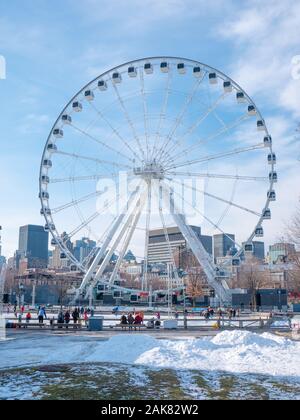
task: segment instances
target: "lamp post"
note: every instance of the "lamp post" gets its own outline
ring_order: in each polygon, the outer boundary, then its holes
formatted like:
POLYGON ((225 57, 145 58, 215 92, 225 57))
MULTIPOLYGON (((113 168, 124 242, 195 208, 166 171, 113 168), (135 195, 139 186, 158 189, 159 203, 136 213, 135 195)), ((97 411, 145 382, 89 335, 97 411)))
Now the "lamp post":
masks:
POLYGON ((24 295, 24 285, 21 283, 19 283, 18 292, 18 299, 19 309, 21 306, 24 295))

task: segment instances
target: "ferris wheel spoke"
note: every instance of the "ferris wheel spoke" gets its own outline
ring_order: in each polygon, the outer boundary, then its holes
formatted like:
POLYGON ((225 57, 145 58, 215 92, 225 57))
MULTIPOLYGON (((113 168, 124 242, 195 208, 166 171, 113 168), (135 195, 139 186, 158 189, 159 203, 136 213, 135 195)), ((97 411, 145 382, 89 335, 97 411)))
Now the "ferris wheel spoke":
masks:
MULTIPOLYGON (((87 226, 93 221, 100 216, 104 214, 107 210, 109 208, 115 204, 120 200, 122 194, 118 193, 112 200, 110 200, 102 211, 98 211, 94 213, 88 218, 85 220, 78 226, 71 231, 68 235, 69 238, 72 238, 74 236, 87 226)), ((98 241, 99 243, 99 238, 98 241)))
POLYGON ((141 161, 140 157, 130 145, 127 141, 121 134, 112 124, 98 108, 91 102, 89 102, 89 103, 92 108, 98 115, 110 128, 114 134, 126 147, 132 154, 134 157, 141 161))
POLYGON ((123 169, 127 169, 131 170, 131 167, 127 165, 109 161, 104 160, 100 160, 100 159, 88 156, 72 153, 60 151, 59 150, 54 153, 57 154, 70 157, 76 159, 86 160, 105 165, 109 165, 116 168, 123 169))
POLYGON ((169 70, 167 78, 167 82, 164 91, 162 107, 161 108, 159 118, 159 122, 156 131, 155 139, 153 148, 153 152, 151 158, 153 160, 157 158, 157 153, 160 148, 159 145, 161 142, 161 134, 166 116, 169 99, 171 91, 170 88, 172 80, 172 72, 170 71, 169 70))
POLYGON ((251 151, 264 149, 264 144, 260 143, 258 144, 242 148, 232 149, 234 150, 213 155, 209 155, 205 157, 198 159, 188 161, 184 162, 179 162, 175 165, 166 167, 166 170, 172 169, 176 169, 181 167, 190 166, 199 163, 203 163, 214 160, 244 153, 251 152, 251 151))
MULTIPOLYGON (((105 175, 93 174, 95 175, 85 176, 78 176, 62 178, 50 178, 49 180, 49 184, 62 183, 85 181, 94 180, 106 179, 107 177, 107 175, 103 176, 105 175)), ((111 177, 113 178, 117 178, 120 176, 117 174, 111 174, 111 177)))
POLYGON ((93 221, 100 216, 100 213, 98 212, 96 212, 92 215, 82 223, 73 230, 68 234, 68 237, 71 238, 74 236, 82 230, 87 226, 93 221))
MULTIPOLYGON (((247 212, 260 218, 262 214, 248 208, 235 203, 231 200, 230 201, 223 198, 207 192, 206 191, 197 189, 196 187, 185 184, 184 183, 184 188, 187 188, 200 193, 208 197, 213 199, 224 203, 241 210, 247 212)), ((172 181, 179 185, 183 184, 179 182, 174 180, 172 181)))
POLYGON ((192 102, 200 86, 204 80, 207 74, 206 70, 200 79, 195 83, 191 93, 189 94, 183 107, 181 111, 175 119, 175 122, 169 133, 166 138, 166 140, 159 150, 159 154, 161 152, 164 157, 164 152, 167 148, 171 141, 172 141, 173 137, 187 112, 189 106, 192 102))
POLYGON ((100 140, 94 136, 90 134, 86 131, 78 127, 73 124, 70 124, 73 128, 84 136, 90 139, 100 145, 101 145, 107 149, 110 150, 118 155, 123 158, 132 162, 134 162, 134 160, 117 150, 105 143, 100 140))
POLYGON ((240 125, 242 122, 250 118, 248 114, 248 113, 243 115, 237 119, 232 123, 228 125, 227 125, 215 133, 203 139, 198 139, 196 143, 192 145, 191 144, 189 148, 186 148, 175 155, 170 159, 170 162, 174 161, 183 155, 187 155, 193 151, 194 150, 206 143, 217 138, 221 135, 226 133, 240 125))
POLYGON ((187 136, 191 136, 194 132, 209 116, 218 106, 228 94, 225 92, 217 98, 217 99, 207 110, 194 124, 190 126, 186 132, 175 142, 169 150, 168 151, 167 149, 165 154, 169 155, 173 153, 187 136))
POLYGON ((250 176, 234 175, 220 174, 208 173, 186 172, 166 172, 166 175, 170 175, 173 177, 169 179, 172 180, 174 176, 178 176, 180 177, 184 176, 189 177, 209 178, 226 179, 231 179, 245 181, 269 181, 268 177, 256 177, 250 176))
POLYGON ((192 204, 186 200, 183 196, 175 191, 174 192, 175 196, 176 195, 191 208, 196 212, 211 225, 226 237, 235 245, 236 245, 241 249, 243 248, 239 243, 234 240, 227 234, 221 229, 219 225, 214 223, 211 219, 206 216, 197 208, 192 204))
POLYGON ((142 290, 146 290, 148 286, 148 257, 149 239, 150 227, 151 213, 152 201, 152 197, 151 193, 152 185, 151 181, 150 181, 147 186, 147 196, 148 194, 147 203, 146 223, 145 232, 145 238, 144 259, 144 267, 142 281, 142 290))
POLYGON ((145 153, 141 145, 141 143, 136 131, 135 127, 130 117, 124 102, 121 96, 117 87, 114 83, 112 83, 122 110, 127 121, 130 127, 134 138, 136 142, 141 154, 141 158, 138 159, 141 160, 145 160, 145 153))
POLYGON ((67 203, 55 208, 51 210, 52 214, 56 214, 67 209, 83 202, 87 201, 91 199, 99 196, 103 194, 105 192, 101 191, 97 191, 90 194, 84 196, 76 200, 73 200, 67 203))
POLYGON ((141 88, 141 93, 143 105, 143 110, 144 126, 146 145, 146 153, 147 161, 149 158, 149 140, 148 123, 147 114, 148 116, 147 102, 145 90, 145 85, 143 69, 141 68, 140 67, 139 72, 141 88))

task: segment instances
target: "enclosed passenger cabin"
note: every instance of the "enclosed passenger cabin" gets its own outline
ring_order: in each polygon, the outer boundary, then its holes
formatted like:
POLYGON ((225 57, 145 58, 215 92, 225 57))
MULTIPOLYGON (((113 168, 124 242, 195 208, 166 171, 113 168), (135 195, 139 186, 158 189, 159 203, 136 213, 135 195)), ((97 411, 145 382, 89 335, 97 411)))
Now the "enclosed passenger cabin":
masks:
POLYGON ((79 101, 75 101, 74 103, 73 101, 72 107, 74 112, 81 112, 83 108, 81 103, 79 101))
POLYGON ((121 83, 122 79, 122 77, 120 73, 118 72, 114 72, 112 76, 112 80, 114 84, 118 84, 121 83))
POLYGON ((169 71, 169 66, 168 62, 163 62, 160 64, 160 68, 163 73, 168 73, 169 71))
POLYGON ((257 227, 259 228, 256 228, 255 232, 255 236, 258 237, 263 237, 264 235, 264 231, 262 227, 257 227))
POLYGON ((53 230, 51 231, 55 230, 55 225, 50 223, 51 224, 46 224, 44 228, 45 231, 48 232, 51 230, 53 230))
POLYGON ((253 244, 251 243, 247 243, 244 245, 244 249, 245 253, 253 253, 254 249, 253 244))
POLYGON ((148 74, 152 74, 154 70, 153 69, 153 65, 150 63, 145 63, 144 68, 145 73, 148 74))
POLYGON ((52 143, 49 143, 47 146, 47 150, 48 152, 52 152, 52 153, 57 151, 58 150, 56 145, 52 143))
POLYGON ((254 105, 249 105, 248 108, 248 115, 251 116, 255 116, 257 113, 256 109, 254 105))
POLYGON ((268 163, 271 164, 276 164, 277 160, 276 155, 275 153, 272 153, 268 155, 268 163))
POLYGON ((128 69, 128 76, 132 78, 138 77, 137 76, 137 70, 134 66, 130 66, 128 69))
POLYGON ((224 81, 223 85, 224 89, 224 92, 229 93, 231 93, 233 89, 231 81, 224 81))
POLYGON ((99 90, 104 91, 106 91, 108 87, 107 88, 107 83, 103 80, 99 80, 98 82, 98 86, 99 90))
POLYGON ((45 159, 43 162, 43 167, 48 169, 52 167, 52 161, 48 159, 45 159))
POLYGON ((263 215, 263 219, 266 220, 270 220, 271 218, 271 211, 270 209, 266 209, 265 211, 264 209, 263 215))
POLYGON ((264 137, 264 146, 266 147, 270 147, 272 144, 272 137, 268 135, 269 136, 264 137))
POLYGON ((272 172, 269 174, 269 178, 270 182, 272 182, 277 183, 278 181, 278 177, 277 172, 272 172))
POLYGON ((56 238, 55 240, 54 237, 51 241, 51 246, 56 246, 57 244, 56 238))
POLYGON ((53 131, 53 133, 54 137, 59 138, 63 138, 64 134, 63 130, 58 128, 55 128, 53 131))
POLYGON ((262 120, 258 120, 257 123, 257 127, 258 131, 265 131, 266 127, 265 126, 265 122, 262 120))
POLYGON ((41 182, 44 184, 49 184, 50 180, 49 176, 45 175, 42 175, 41 178, 41 182))
POLYGON ((193 68, 193 74, 196 78, 200 78, 202 76, 202 72, 200 66, 197 66, 193 68))
POLYGON ((209 80, 210 84, 214 85, 218 83, 218 81, 217 74, 215 73, 209 73, 209 80))
POLYGON ((84 94, 85 99, 90 102, 94 100, 94 94, 92 90, 86 90, 84 94))
POLYGON ((177 69, 179 74, 186 74, 186 68, 184 63, 178 63, 177 65, 177 69))
POLYGON ((131 294, 130 298, 130 302, 133 303, 137 303, 139 300, 139 296, 136 294, 131 294))
POLYGON ((237 100, 237 102, 241 104, 246 102, 246 98, 244 93, 242 92, 237 92, 236 96, 237 100))
POLYGON ((233 267, 237 267, 240 266, 240 258, 233 258, 232 261, 232 265, 233 267))
POLYGON ((40 213, 42 216, 46 216, 46 215, 50 216, 51 214, 51 210, 47 207, 45 207, 41 209, 40 213))
POLYGON ((62 115, 62 118, 61 118, 64 124, 71 124, 72 122, 72 117, 70 115, 66 114, 62 115))
POLYGON ((47 200, 49 199, 49 193, 46 191, 42 191, 41 193, 40 191, 39 197, 40 199, 47 200))
POLYGON ((267 196, 268 199, 273 202, 276 201, 276 193, 273 189, 272 191, 268 191, 267 196))
POLYGON ((61 253, 60 255, 60 259, 62 260, 67 259, 67 255, 65 253, 61 253))

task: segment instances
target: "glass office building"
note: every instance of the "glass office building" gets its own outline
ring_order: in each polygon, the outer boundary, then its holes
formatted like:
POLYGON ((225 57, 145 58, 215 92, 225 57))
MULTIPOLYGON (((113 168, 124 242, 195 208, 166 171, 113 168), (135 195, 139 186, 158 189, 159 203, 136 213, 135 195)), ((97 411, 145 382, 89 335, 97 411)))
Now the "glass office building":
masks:
POLYGON ((43 226, 29 225, 20 227, 19 233, 19 248, 18 252, 21 259, 26 258, 28 262, 28 268, 46 268, 48 264, 48 251, 49 233, 45 231, 43 226))

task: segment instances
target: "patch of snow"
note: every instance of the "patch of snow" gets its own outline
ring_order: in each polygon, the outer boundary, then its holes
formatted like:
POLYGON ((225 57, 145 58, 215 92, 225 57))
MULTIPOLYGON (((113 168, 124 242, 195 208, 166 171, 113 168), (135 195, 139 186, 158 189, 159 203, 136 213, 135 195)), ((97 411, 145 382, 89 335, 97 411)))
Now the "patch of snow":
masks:
POLYGON ((100 362, 142 365, 153 368, 189 369, 214 372, 221 371, 233 373, 249 373, 291 377, 300 379, 300 342, 296 342, 268 333, 260 335, 245 331, 223 331, 213 338, 170 340, 157 340, 149 336, 134 334, 121 335, 115 336, 107 341, 99 341, 99 339, 80 336, 49 336, 16 340, 0 343, 0 369, 30 365, 45 365, 69 363, 96 363, 100 362))

